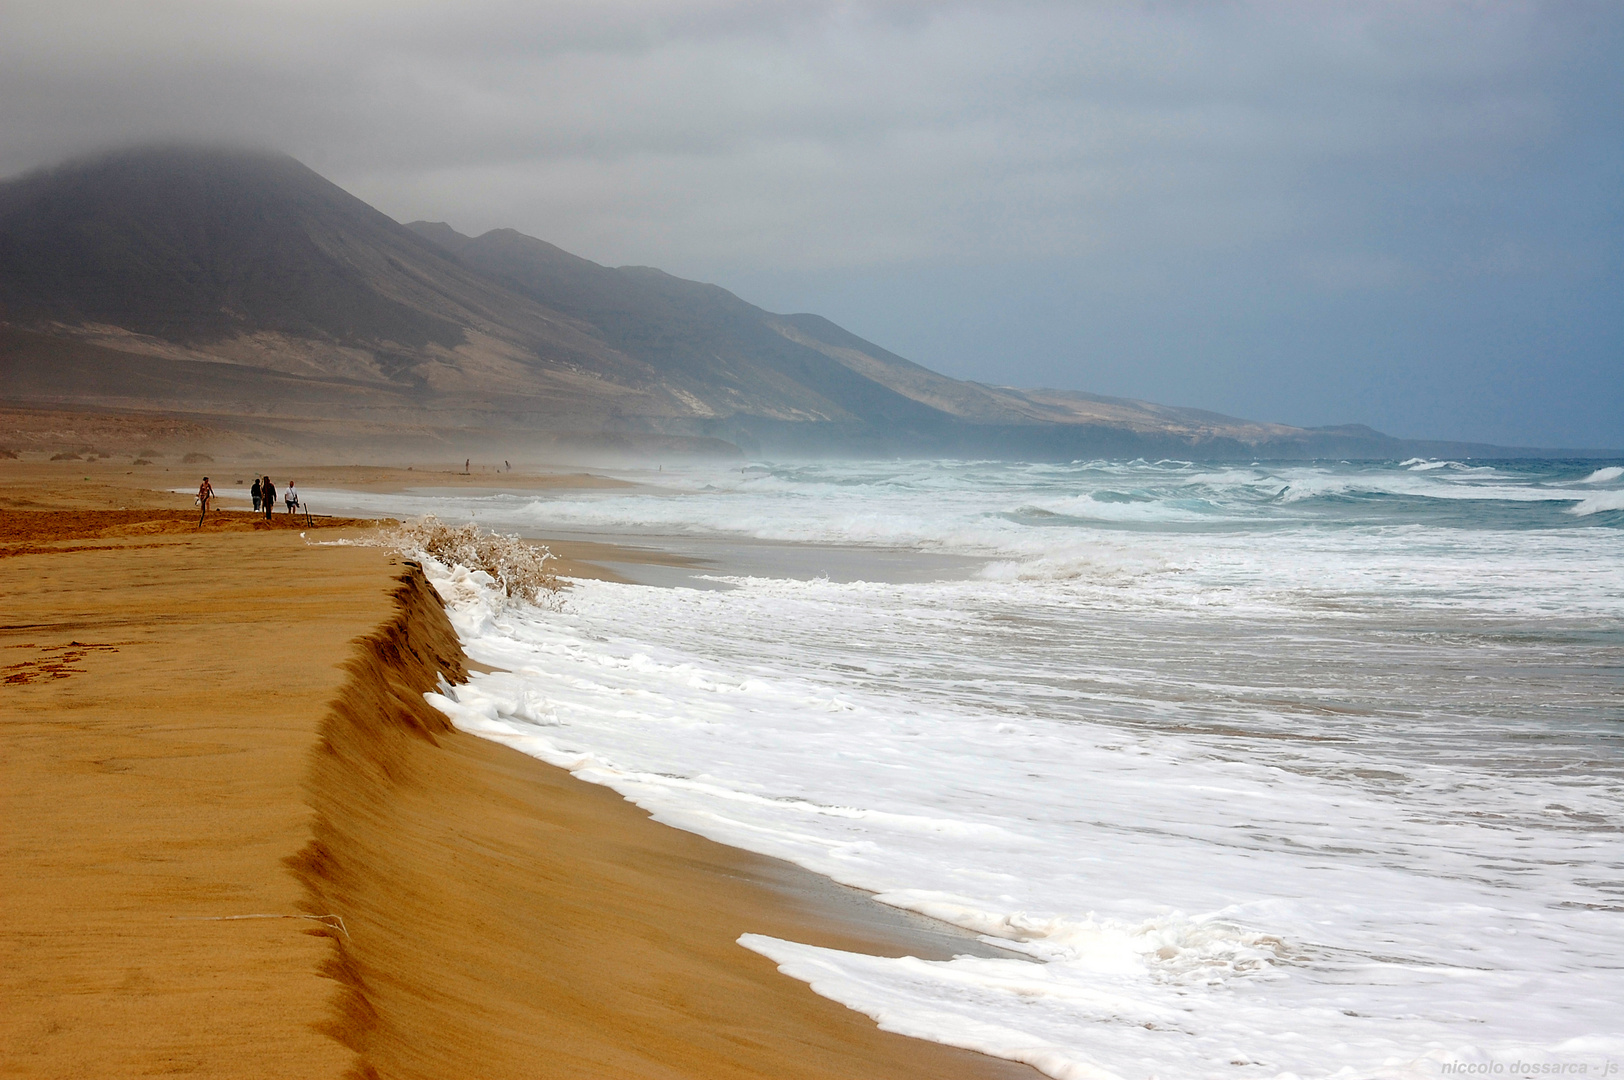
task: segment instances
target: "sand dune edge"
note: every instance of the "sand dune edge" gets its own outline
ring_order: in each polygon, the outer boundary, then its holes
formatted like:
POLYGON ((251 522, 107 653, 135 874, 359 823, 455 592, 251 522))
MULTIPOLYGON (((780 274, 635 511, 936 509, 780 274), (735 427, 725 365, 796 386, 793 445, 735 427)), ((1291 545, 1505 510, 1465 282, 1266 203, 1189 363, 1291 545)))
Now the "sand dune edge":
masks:
POLYGON ((355 643, 345 681, 310 752, 305 794, 314 814, 310 840, 285 863, 306 890, 300 909, 315 917, 306 932, 327 937, 331 951, 320 970, 338 986, 319 1029, 355 1054, 350 1078, 409 1077, 1030 1077, 1025 1067, 878 1031, 871 1021, 822 998, 735 943, 739 933, 752 930, 842 947, 900 951, 883 930, 845 925, 786 894, 783 876, 765 860, 657 824, 617 795, 510 750, 456 730, 422 697, 425 691, 467 678, 466 660, 439 598, 417 564, 405 563, 393 595, 394 613, 355 643))
POLYGON ((454 730, 446 717, 428 705, 422 696, 444 679, 455 684, 466 680, 465 657, 440 600, 417 563, 408 561, 393 594, 395 612, 386 623, 355 641, 355 655, 345 663, 348 678, 320 728, 319 742, 312 750, 306 793, 315 814, 311 837, 302 850, 284 861, 306 890, 301 909, 315 921, 327 920, 332 924, 308 931, 330 937, 334 953, 322 963, 322 973, 338 983, 331 1016, 318 1027, 359 1057, 351 1075, 373 1077, 380 1075, 367 1061, 381 1021, 368 990, 367 963, 357 954, 342 912, 364 866, 356 865, 357 845, 345 817, 359 812, 375 820, 393 785, 403 781, 409 769, 409 740, 425 740, 431 745, 454 730))

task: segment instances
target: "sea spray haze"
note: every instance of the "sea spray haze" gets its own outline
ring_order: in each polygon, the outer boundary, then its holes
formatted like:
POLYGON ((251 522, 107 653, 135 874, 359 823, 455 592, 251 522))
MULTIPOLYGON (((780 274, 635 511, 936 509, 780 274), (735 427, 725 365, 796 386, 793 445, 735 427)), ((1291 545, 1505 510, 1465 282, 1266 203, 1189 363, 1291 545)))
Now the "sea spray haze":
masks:
POLYGON ((448 525, 432 514, 426 514, 383 532, 378 542, 408 554, 425 556, 447 566, 457 566, 472 574, 482 575, 482 579, 470 579, 496 590, 503 598, 545 605, 552 604, 561 582, 547 564, 555 558, 547 547, 528 543, 514 535, 491 532, 471 522, 454 526, 448 525))
MULTIPOLYGON (((1624 1058, 1624 845, 1624 468, 1616 462, 1410 462, 1377 464, 903 462, 667 470, 634 491, 408 497, 423 509, 536 535, 595 534, 740 557, 672 588, 580 581, 559 612, 505 604, 494 589, 454 588, 453 616, 472 656, 502 669, 435 701, 461 725, 613 787, 666 822, 793 862, 1002 942, 1010 957, 933 963, 857 956, 747 935, 741 943, 893 1029, 1030 1062, 1054 1077, 1436 1077, 1446 1062, 1600 1069, 1624 1058), (902 557, 949 573, 894 573, 902 557)), ((446 584, 466 572, 430 564, 446 584)))

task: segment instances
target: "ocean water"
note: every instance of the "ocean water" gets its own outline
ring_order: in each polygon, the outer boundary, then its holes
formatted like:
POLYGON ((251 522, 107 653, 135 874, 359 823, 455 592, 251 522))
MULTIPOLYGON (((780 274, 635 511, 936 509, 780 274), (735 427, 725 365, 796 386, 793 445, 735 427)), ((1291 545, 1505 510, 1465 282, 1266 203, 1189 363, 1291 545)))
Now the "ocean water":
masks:
POLYGON ((1444 1075, 1601 1074, 1624 1065, 1624 475, 1616 462, 1410 462, 1374 464, 889 462, 694 468, 639 474, 635 490, 454 496, 426 492, 365 509, 437 513, 537 535, 591 535, 706 550, 781 553, 696 572, 672 588, 581 581, 555 610, 500 604, 476 572, 431 566, 471 656, 505 669, 431 698, 462 726, 610 786, 669 824, 792 862, 997 942, 1008 958, 881 959, 746 934, 740 944, 889 1029, 1030 1063, 1052 1077, 1428 1077, 1444 1075))

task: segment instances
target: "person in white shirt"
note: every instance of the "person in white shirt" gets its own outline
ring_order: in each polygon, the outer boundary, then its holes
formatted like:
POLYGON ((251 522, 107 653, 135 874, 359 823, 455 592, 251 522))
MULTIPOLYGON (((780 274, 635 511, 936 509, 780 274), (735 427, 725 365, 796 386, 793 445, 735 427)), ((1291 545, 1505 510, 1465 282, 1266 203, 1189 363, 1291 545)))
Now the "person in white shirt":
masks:
POLYGON ((299 499, 296 488, 295 483, 290 480, 284 494, 284 499, 288 514, 292 515, 299 506, 299 499))

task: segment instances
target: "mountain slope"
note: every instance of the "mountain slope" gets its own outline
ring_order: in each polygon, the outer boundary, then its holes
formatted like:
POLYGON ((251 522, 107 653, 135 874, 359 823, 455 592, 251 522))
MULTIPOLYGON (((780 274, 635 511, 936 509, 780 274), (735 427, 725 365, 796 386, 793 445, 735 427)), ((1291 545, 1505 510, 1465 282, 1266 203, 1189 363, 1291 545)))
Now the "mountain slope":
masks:
MULTIPOLYGON (((441 422, 526 427, 662 431, 740 414, 791 423, 865 424, 934 421, 934 411, 862 378, 826 357, 734 317, 743 304, 719 289, 644 272, 649 281, 617 296, 616 283, 635 279, 550 249, 552 259, 568 268, 542 287, 515 292, 282 155, 172 147, 131 151, 72 164, 0 185, 0 318, 12 329, 59 337, 53 404, 84 400, 139 408, 141 398, 100 385, 108 350, 169 360, 240 365, 327 384, 312 407, 336 416, 388 405, 403 391, 441 422), (695 347, 708 323, 721 323, 734 340, 720 358, 695 347)), ((255 411, 266 407, 236 377, 209 378, 206 368, 179 399, 154 387, 154 406, 255 411)), ((508 236, 495 233, 482 246, 495 249, 508 236)))
POLYGON ((442 223, 418 223, 407 226, 437 242, 467 265, 515 291, 589 325, 612 348, 643 360, 694 403, 694 419, 715 420, 739 414, 785 421, 931 426, 942 422, 936 410, 865 376, 821 351, 773 330, 770 315, 716 286, 687 281, 647 267, 610 268, 582 259, 543 241, 502 228, 475 238, 460 235, 442 223))
MULTIPOLYGON (((1315 430, 1241 420, 1219 414, 1075 392, 998 387, 952 379, 891 353, 814 314, 780 315, 765 311, 716 286, 689 281, 646 267, 606 267, 507 228, 470 238, 442 222, 417 221, 407 226, 494 281, 589 325, 613 348, 646 361, 705 405, 706 416, 667 419, 660 429, 724 437, 754 452, 828 453, 832 441, 848 453, 1007 456, 1042 459, 1124 455, 1205 457, 1284 456, 1381 456, 1416 451, 1416 446, 1367 429, 1315 430), (817 393, 824 405, 811 415, 748 406, 779 392, 786 381, 817 393)), ((1484 453, 1491 448, 1440 444, 1437 452, 1484 453)))
POLYGON ((16 316, 117 325, 141 333, 183 341, 210 341, 232 336, 243 326, 295 334, 320 334, 339 339, 392 339, 408 345, 457 345, 464 339, 454 313, 422 303, 395 267, 436 256, 433 250, 378 212, 334 187, 288 157, 174 149, 117 156, 30 176, 0 188, 0 299, 16 316), (369 248, 382 259, 372 266, 354 256, 369 248))
MULTIPOLYGON (((570 401, 579 406, 647 396, 651 373, 558 313, 497 287, 411 232, 284 155, 157 147, 81 162, 0 185, 0 315, 9 325, 123 352, 268 369, 295 376, 415 393, 427 409, 438 400, 459 408, 471 397, 520 407, 532 399, 570 401)), ((214 379, 196 380, 192 396, 218 404, 214 379)), ((680 407, 657 397, 632 404, 651 412, 680 407)), ((97 389, 63 384, 64 396, 97 389)))
POLYGON ((0 399, 16 404, 168 412, 246 422, 328 423, 334 430, 408 434, 478 432, 502 445, 613 437, 629 444, 732 443, 754 453, 963 455, 1056 458, 1118 454, 1196 457, 1394 454, 1409 446, 1367 430, 1319 432, 1063 391, 1024 391, 951 379, 882 349, 815 315, 769 313, 716 286, 687 281, 648 267, 604 267, 508 229, 467 237, 440 223, 398 224, 285 155, 189 147, 153 147, 105 155, 0 183, 0 399))

